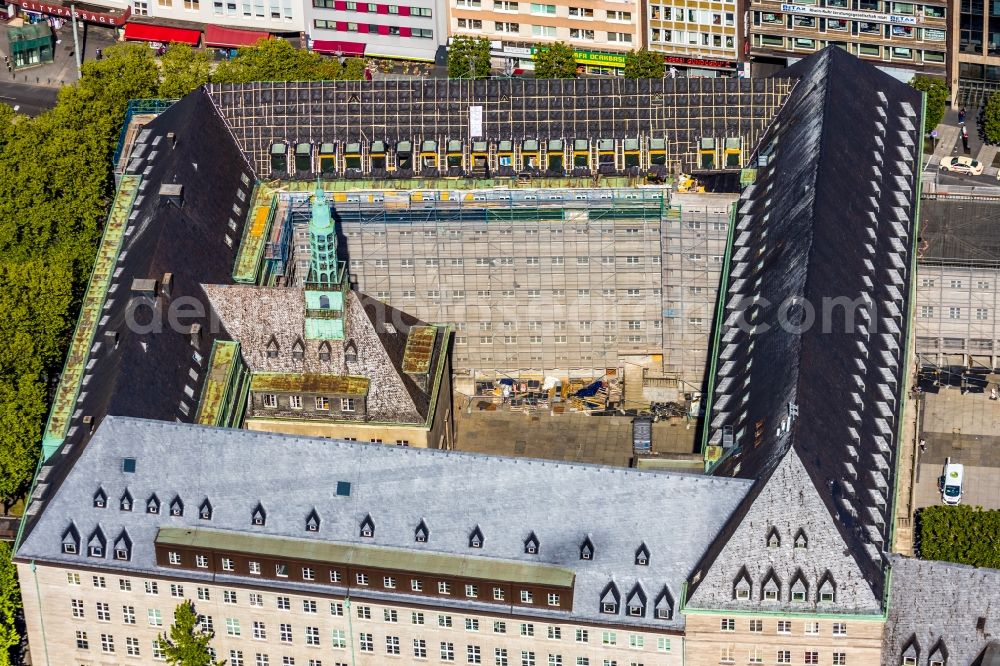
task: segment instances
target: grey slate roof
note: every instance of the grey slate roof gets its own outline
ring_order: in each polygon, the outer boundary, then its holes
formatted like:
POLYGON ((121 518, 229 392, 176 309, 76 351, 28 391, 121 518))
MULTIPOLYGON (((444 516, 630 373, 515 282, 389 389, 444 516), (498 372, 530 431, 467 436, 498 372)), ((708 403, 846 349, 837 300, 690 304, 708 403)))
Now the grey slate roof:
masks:
POLYGON ((362 543, 445 553, 561 565, 576 571, 574 618, 680 629, 684 620, 675 606, 672 620, 654 620, 652 606, 664 585, 678 604, 683 581, 750 484, 744 480, 647 472, 316 439, 125 418, 106 418, 16 554, 19 558, 66 564, 97 565, 134 572, 157 573, 152 544, 159 526, 192 526, 360 544, 359 523, 370 513, 375 525, 375 537, 362 543), (112 540, 125 528, 134 545, 130 562, 61 553, 61 537, 72 522, 84 540, 98 527, 112 540), (644 618, 600 615, 598 599, 610 581, 616 584, 623 602, 638 580, 650 597, 644 618), (118 510, 118 499, 127 488, 140 507, 130 513, 118 510), (182 517, 170 517, 165 505, 178 494, 187 507, 182 517), (266 527, 251 527, 251 513, 259 501, 267 512, 266 527), (306 532, 305 519, 314 507, 323 521, 319 533, 306 532), (156 516, 140 509, 154 492, 165 508, 156 516), (209 524, 197 518, 197 508, 207 496, 214 509, 209 524), (634 564, 635 551, 644 542, 651 552, 648 567, 634 564), (478 524, 484 537, 484 548, 470 551, 469 535, 478 524), (596 550, 591 561, 579 559, 579 546, 589 536, 596 550), (532 531, 539 540, 539 554, 525 555, 523 543, 532 531), (430 530, 427 543, 416 543, 413 532, 422 519, 430 530), (107 494, 109 508, 95 508, 91 499, 100 487, 107 494), (336 481, 350 481, 350 497, 336 496, 336 481), (136 458, 135 473, 122 472, 122 458, 136 458))
MULTIPOLYGON (((344 316, 346 337, 344 341, 330 340, 330 361, 322 361, 319 357, 320 340, 306 339, 304 334, 305 304, 302 288, 264 287, 244 285, 203 285, 211 308, 232 338, 240 343, 243 357, 252 372, 309 373, 332 373, 368 377, 371 381, 368 397, 368 415, 371 420, 387 422, 422 423, 426 418, 431 395, 402 371, 402 360, 407 336, 411 327, 425 324, 417 319, 354 291, 346 293, 344 316), (345 358, 345 346, 353 340, 358 358, 350 363, 345 358), (304 346, 303 359, 295 359, 291 350, 298 339, 304 346), (277 357, 268 358, 267 347, 273 337, 279 348, 277 357), (392 324, 391 331, 385 328, 384 323, 392 324)), ((442 328, 435 343, 432 372, 436 369, 446 345, 447 330, 442 328)), ((436 387, 429 381, 430 392, 436 387)))
MULTIPOLYGON (((849 549, 876 599, 883 596, 885 544, 893 518, 894 459, 907 340, 912 254, 922 107, 920 93, 838 48, 829 47, 790 68, 801 79, 759 144, 754 162, 759 165, 756 182, 741 194, 727 281, 720 296, 725 302, 711 400, 710 441, 722 445, 724 429, 731 426, 735 444, 712 473, 758 479, 752 498, 793 448, 804 470, 785 491, 794 498, 807 483, 817 490, 821 505, 840 537, 836 550, 849 549), (802 303, 812 305, 816 321, 807 323, 802 303), (843 306, 829 308, 834 299, 847 299, 851 324, 843 306), (868 312, 849 304, 873 302, 868 312)), ((716 558, 731 529, 708 552, 706 563, 716 558)), ((738 512, 742 518, 753 499, 748 499, 738 512)))
POLYGON ((943 646, 946 666, 985 666, 989 660, 979 661, 992 645, 991 654, 1000 655, 1000 570, 986 569, 935 561, 928 561, 894 555, 891 559, 892 575, 888 616, 883 637, 882 666, 899 666, 905 651, 916 657, 918 666, 928 666, 934 652, 943 646))

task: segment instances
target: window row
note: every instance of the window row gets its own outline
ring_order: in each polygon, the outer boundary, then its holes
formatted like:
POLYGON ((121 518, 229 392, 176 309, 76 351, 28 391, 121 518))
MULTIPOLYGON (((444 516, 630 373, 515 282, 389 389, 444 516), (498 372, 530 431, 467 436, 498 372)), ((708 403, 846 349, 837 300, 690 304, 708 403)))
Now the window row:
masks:
MULTIPOLYGON (((777 620, 775 627, 776 633, 782 635, 788 635, 792 633, 792 620, 777 620)), ((845 637, 848 632, 846 622, 832 622, 831 627, 831 635, 837 637, 845 637)), ((820 621, 805 621, 804 626, 804 635, 819 635, 821 631, 820 621)), ((736 618, 722 618, 720 622, 720 632, 735 632, 737 624, 736 618)), ((750 633, 764 633, 764 619, 749 619, 747 628, 750 633)))
POLYGON ((347 21, 342 21, 319 19, 313 19, 314 28, 320 29, 345 32, 354 32, 364 34, 376 34, 386 36, 393 36, 432 39, 434 35, 432 29, 390 25, 370 24, 347 21))
POLYGON ((432 17, 432 9, 428 7, 383 4, 379 3, 358 2, 351 0, 312 0, 312 7, 320 9, 330 9, 344 11, 351 11, 390 15, 428 17, 432 17))
POLYGON ((935 306, 921 306, 919 316, 922 318, 935 318, 936 312, 947 313, 947 318, 955 320, 961 319, 968 315, 963 315, 963 310, 967 310, 969 314, 974 313, 976 320, 984 321, 990 319, 990 312, 989 308, 982 307, 978 308, 964 308, 955 306, 936 309, 935 306))
MULTIPOLYGON (((803 650, 801 654, 801 661, 795 662, 811 666, 820 664, 820 652, 815 650, 803 650)), ((736 648, 732 646, 723 646, 721 650, 719 664, 736 664, 736 648)), ((752 665, 765 663, 764 648, 750 648, 747 653, 747 663, 752 665)), ((775 663, 781 665, 792 664, 792 650, 777 650, 775 656, 775 663)), ((834 666, 847 666, 847 652, 838 651, 832 653, 831 660, 825 663, 834 666)))

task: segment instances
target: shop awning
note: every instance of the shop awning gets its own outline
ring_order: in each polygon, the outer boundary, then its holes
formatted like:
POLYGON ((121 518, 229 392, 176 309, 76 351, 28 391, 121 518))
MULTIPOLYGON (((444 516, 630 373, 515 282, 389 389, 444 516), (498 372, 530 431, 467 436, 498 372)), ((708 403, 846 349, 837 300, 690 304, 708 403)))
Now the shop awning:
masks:
POLYGON ((237 48, 245 46, 250 46, 262 39, 268 39, 272 36, 266 32, 234 29, 212 25, 208 25, 205 30, 204 41, 205 46, 231 48, 237 48))
POLYGON ((126 40, 168 43, 184 43, 197 46, 201 37, 201 31, 136 23, 128 23, 125 27, 124 35, 126 40))
POLYGON ((317 52, 323 53, 334 54, 339 53, 346 56, 363 56, 365 49, 365 44, 342 41, 330 40, 313 40, 312 49, 317 52))

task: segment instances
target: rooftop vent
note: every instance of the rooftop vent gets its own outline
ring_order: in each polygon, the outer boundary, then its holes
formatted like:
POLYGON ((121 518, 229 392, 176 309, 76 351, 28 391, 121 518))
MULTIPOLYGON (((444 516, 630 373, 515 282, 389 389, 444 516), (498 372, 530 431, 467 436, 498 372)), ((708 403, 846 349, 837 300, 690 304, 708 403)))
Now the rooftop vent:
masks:
POLYGON ((183 184, 168 183, 160 185, 159 193, 161 203, 165 203, 174 205, 180 209, 183 204, 183 184))
POLYGON ((336 488, 336 496, 350 496, 351 492, 351 483, 344 481, 338 481, 336 488))
POLYGON ((167 141, 170 145, 172 147, 176 146, 177 138, 175 132, 167 132, 166 137, 167 141))
POLYGON ((160 293, 165 296, 169 298, 171 292, 173 281, 173 276, 171 272, 167 272, 163 274, 163 275, 160 287, 160 293))
POLYGON ((125 473, 135 473, 136 469, 136 459, 132 458, 124 458, 122 465, 122 471, 125 473))
POLYGON ((190 342, 191 346, 196 348, 200 347, 201 341, 201 324, 197 323, 193 323, 190 329, 190 342))
POLYGON ((155 279, 134 278, 132 284, 131 289, 132 293, 148 295, 154 297, 157 295, 158 289, 158 281, 155 279))

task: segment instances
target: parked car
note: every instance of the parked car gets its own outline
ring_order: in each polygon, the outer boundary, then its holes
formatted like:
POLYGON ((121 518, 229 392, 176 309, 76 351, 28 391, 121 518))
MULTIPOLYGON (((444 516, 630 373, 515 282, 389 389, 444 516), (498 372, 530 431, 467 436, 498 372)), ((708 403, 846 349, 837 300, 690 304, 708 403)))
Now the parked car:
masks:
POLYGON ((959 505, 962 499, 962 495, 964 474, 964 466, 958 463, 954 463, 948 458, 945 465, 944 472, 940 483, 943 503, 949 505, 959 505))
POLYGON ((942 159, 940 166, 941 170, 970 175, 981 175, 983 172, 983 164, 971 158, 963 156, 954 156, 942 159))

